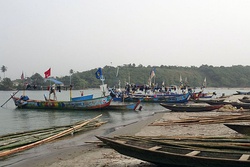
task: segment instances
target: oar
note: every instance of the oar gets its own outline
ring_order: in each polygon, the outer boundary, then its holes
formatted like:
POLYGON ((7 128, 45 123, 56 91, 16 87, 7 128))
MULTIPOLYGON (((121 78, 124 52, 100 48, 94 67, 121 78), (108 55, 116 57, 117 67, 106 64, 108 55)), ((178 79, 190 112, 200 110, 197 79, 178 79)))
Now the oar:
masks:
POLYGON ((0 106, 3 107, 13 96, 19 92, 19 90, 16 91, 18 92, 16 92, 12 95, 11 96, 5 103, 0 106))

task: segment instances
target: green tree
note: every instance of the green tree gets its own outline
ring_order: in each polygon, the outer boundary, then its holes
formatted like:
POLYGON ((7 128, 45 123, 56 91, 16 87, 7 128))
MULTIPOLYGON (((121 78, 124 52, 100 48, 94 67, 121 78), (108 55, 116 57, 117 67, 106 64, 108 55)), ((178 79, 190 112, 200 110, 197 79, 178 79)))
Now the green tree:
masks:
POLYGON ((3 90, 13 90, 14 88, 13 83, 10 78, 3 78, 2 83, 1 81, 0 89, 3 90))
POLYGON ((5 72, 7 71, 7 67, 3 65, 1 68, 1 70, 4 74, 4 79, 5 77, 5 72))

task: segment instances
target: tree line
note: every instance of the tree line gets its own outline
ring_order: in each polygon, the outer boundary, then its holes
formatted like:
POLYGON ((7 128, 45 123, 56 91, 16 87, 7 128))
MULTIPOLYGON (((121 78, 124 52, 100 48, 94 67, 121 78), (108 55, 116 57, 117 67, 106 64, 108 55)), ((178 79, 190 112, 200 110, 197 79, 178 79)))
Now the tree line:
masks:
MULTIPOLYGON (((236 66, 226 67, 223 66, 217 67, 206 65, 201 65, 200 67, 190 66, 192 67, 171 66, 167 66, 163 65, 159 66, 147 66, 131 64, 126 64, 116 67, 110 66, 106 66, 102 68, 102 73, 104 77, 104 83, 108 85, 108 87, 118 87, 120 82, 121 88, 124 88, 127 83, 138 85, 143 85, 149 83, 149 79, 153 69, 155 75, 151 78, 151 82, 156 85, 160 85, 164 84, 165 86, 176 85, 180 85, 180 77, 189 87, 201 87, 205 77, 207 82, 207 87, 250 87, 250 66, 234 65, 236 66)), ((61 77, 54 78, 64 83, 63 89, 68 89, 72 84, 73 89, 77 89, 98 88, 102 83, 95 75, 97 68, 86 71, 80 72, 75 72, 71 69, 69 72, 69 75, 61 77)), ((21 79, 11 80, 5 76, 2 80, 1 78, 0 86, 0 90, 4 90, 27 89, 27 85, 30 85, 29 89, 45 89, 52 83, 45 81, 44 77, 37 73, 22 80, 21 79)), ((5 66, 2 68, 2 72, 6 72, 7 68, 5 66)))

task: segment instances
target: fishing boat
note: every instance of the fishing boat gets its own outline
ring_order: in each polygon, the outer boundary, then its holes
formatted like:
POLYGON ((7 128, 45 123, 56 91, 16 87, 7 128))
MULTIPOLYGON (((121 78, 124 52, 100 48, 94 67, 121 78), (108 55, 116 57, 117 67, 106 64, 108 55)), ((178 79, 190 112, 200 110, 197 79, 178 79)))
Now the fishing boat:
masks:
POLYGON ((163 96, 157 97, 159 96, 141 97, 137 97, 131 96, 124 98, 124 101, 127 102, 137 102, 139 99, 141 102, 158 103, 184 103, 188 102, 190 95, 190 93, 185 93, 187 94, 182 94, 178 96, 174 95, 176 96, 163 96))
POLYGON ((210 111, 218 109, 224 106, 225 105, 215 105, 199 104, 174 104, 160 103, 160 105, 167 109, 172 110, 170 111, 185 112, 197 112, 210 111))
POLYGON ((244 97, 240 99, 237 99, 241 102, 246 103, 250 103, 250 98, 248 97, 244 97))
POLYGON ((224 104, 228 104, 233 106, 237 108, 238 109, 250 109, 250 103, 235 102, 234 102, 224 102, 224 104))
POLYGON ((29 99, 29 97, 28 96, 24 96, 18 97, 12 96, 13 101, 14 99, 14 104, 19 108, 24 109, 22 108, 29 109, 49 109, 68 110, 84 110, 97 109, 101 109, 106 107, 109 106, 112 100, 111 96, 107 96, 94 98, 88 100, 76 101, 67 101, 47 100, 35 100, 29 99))
POLYGON ((224 124, 224 125, 237 132, 241 134, 247 135, 250 136, 250 125, 236 124, 224 124))
MULTIPOLYGON (((161 166, 171 166, 194 167, 250 167, 250 150, 248 146, 244 146, 244 142, 239 142, 233 143, 231 139, 226 139, 231 141, 229 142, 225 142, 224 139, 209 140, 210 142, 200 140, 191 139, 191 140, 179 138, 171 140, 164 140, 162 136, 157 139, 154 137, 147 139, 147 137, 125 136, 124 137, 120 136, 112 138, 104 137, 97 136, 97 138, 121 154, 132 157, 152 163, 161 166)), ((249 142, 249 138, 247 141, 249 142)))
MULTIPOLYGON (((140 103, 140 99, 139 101, 135 103, 131 103, 117 102, 113 102, 108 106, 104 109, 113 110, 136 110, 138 107, 140 103)), ((138 110, 141 110, 141 106, 140 109, 138 110)))
POLYGON ((192 100, 203 99, 210 99, 216 95, 216 92, 210 93, 199 92, 195 92, 191 94, 191 98, 192 100))
POLYGON ((248 91, 235 91, 238 92, 233 95, 250 95, 250 92, 248 91))
POLYGON ((199 103, 206 103, 212 105, 216 105, 225 104, 227 103, 223 101, 225 101, 225 98, 218 98, 214 99, 197 99, 192 102, 199 103))

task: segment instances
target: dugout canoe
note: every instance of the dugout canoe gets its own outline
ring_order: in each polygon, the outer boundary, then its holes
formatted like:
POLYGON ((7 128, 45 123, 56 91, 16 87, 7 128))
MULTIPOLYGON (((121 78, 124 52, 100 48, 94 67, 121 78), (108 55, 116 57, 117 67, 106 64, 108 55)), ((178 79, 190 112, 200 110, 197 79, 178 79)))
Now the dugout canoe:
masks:
POLYGON ((233 130, 241 134, 247 135, 250 136, 250 125, 236 124, 224 124, 224 125, 233 130))
POLYGON ((142 160, 162 166, 171 166, 194 167, 245 167, 249 167, 250 163, 249 156, 250 158, 250 151, 242 150, 238 148, 235 150, 225 150, 221 148, 216 148, 196 147, 192 147, 184 144, 180 145, 168 143, 159 142, 151 140, 147 141, 142 139, 140 140, 136 140, 132 138, 113 138, 103 137, 97 136, 97 138, 121 154, 142 160))
POLYGON ((140 103, 140 99, 137 103, 132 103, 116 102, 112 103, 108 106, 104 109, 113 110, 136 110, 138 107, 140 103))
POLYGON ((167 109, 172 110, 170 111, 181 112, 197 112, 210 111, 218 109, 224 106, 222 105, 210 105, 204 104, 206 105, 200 104, 174 104, 160 103, 160 105, 167 109))

